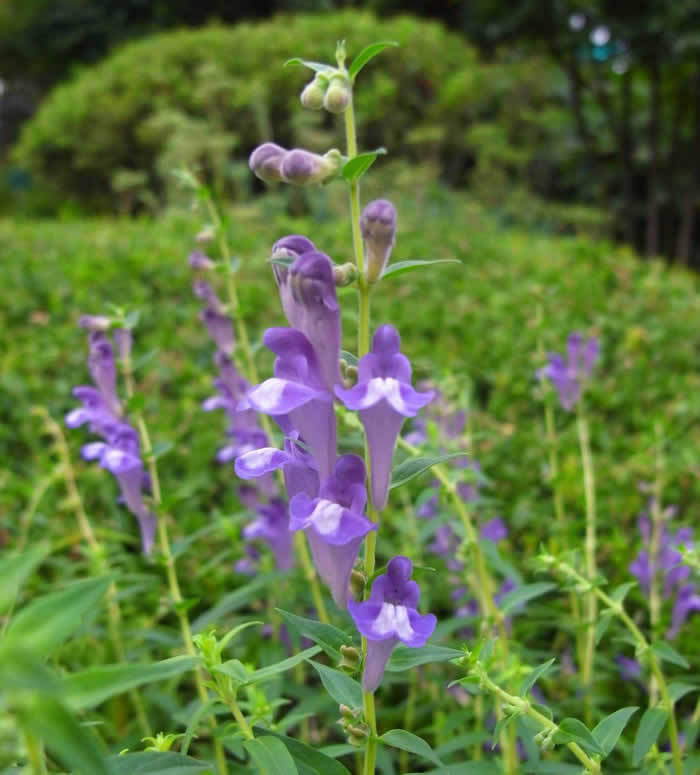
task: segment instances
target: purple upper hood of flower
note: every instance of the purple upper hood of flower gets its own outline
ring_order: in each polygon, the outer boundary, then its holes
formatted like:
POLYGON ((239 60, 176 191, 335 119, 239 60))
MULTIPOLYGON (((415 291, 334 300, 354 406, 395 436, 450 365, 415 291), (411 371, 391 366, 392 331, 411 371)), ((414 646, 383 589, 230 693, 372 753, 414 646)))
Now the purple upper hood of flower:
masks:
POLYGON ((243 528, 243 535, 246 540, 261 540, 269 546, 274 553, 277 569, 282 570, 287 570, 293 566, 292 537, 289 527, 289 517, 286 503, 278 498, 273 498, 266 504, 260 506, 257 511, 257 518, 243 528))
POLYGON ((593 338, 585 339, 580 332, 573 332, 568 336, 566 358, 556 353, 549 353, 549 363, 537 371, 538 379, 549 379, 556 389, 562 406, 567 410, 571 410, 579 400, 584 382, 590 379, 594 367, 599 355, 599 345, 597 339, 593 338))

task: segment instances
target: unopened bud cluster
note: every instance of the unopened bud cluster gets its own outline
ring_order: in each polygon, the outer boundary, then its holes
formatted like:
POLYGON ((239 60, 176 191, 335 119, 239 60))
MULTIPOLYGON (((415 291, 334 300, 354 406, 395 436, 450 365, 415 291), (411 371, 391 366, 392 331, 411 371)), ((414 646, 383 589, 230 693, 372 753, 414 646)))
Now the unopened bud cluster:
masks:
POLYGON ((359 709, 352 709, 346 705, 341 704, 339 708, 341 715, 339 722, 347 736, 347 739, 350 744, 359 747, 363 747, 370 733, 369 727, 362 719, 362 711, 359 709))
POLYGON ((313 80, 307 84, 301 94, 300 99, 303 107, 313 110, 320 110, 324 108, 331 113, 342 113, 349 107, 351 99, 351 87, 348 77, 344 72, 339 71, 329 75, 324 73, 317 73, 313 80))
POLYGON ((343 157, 337 149, 332 149, 322 156, 304 149, 296 149, 288 150, 272 142, 267 142, 253 150, 249 160, 249 167, 257 177, 266 182, 284 182, 301 186, 325 182, 337 176, 342 165, 343 157))

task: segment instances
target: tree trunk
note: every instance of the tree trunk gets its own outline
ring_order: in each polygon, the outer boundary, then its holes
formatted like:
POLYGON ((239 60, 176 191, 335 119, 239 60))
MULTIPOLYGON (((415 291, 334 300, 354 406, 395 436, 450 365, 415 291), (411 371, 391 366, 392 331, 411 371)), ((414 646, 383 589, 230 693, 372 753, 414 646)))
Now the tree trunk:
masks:
POLYGON ((660 72, 659 57, 658 52, 653 52, 650 66, 650 113, 648 131, 649 153, 649 161, 647 199, 646 254, 651 257, 658 254, 659 246, 659 225, 658 202, 659 172, 659 139, 661 115, 660 72))
POLYGON ((620 115, 618 140, 622 173, 622 228, 625 241, 631 245, 635 245, 635 208, 633 170, 632 143, 630 124, 631 118, 631 78, 629 67, 622 77, 620 115))
POLYGON ((697 208, 698 178, 700 171, 700 68, 696 74, 695 85, 695 111, 694 134, 690 150, 689 169, 689 178, 683 204, 680 227, 678 233, 675 253, 678 260, 687 265, 690 263, 691 248, 697 208))

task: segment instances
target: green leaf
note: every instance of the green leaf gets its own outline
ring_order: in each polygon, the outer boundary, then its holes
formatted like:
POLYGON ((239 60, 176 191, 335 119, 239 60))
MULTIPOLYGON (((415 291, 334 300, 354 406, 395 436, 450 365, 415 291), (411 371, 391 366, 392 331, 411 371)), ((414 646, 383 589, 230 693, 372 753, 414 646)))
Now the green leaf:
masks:
POLYGON ((247 629, 254 626, 263 625, 263 621, 249 621, 240 624, 234 627, 220 640, 219 640, 217 645, 219 654, 223 651, 230 642, 242 632, 247 629))
POLYGON ((363 707, 363 695, 361 686, 349 676, 342 672, 326 666, 318 662, 310 661, 310 664, 316 669, 327 692, 338 704, 344 704, 352 708, 359 708, 363 707))
POLYGON ((44 544, 39 544, 19 554, 4 556, 0 562, 0 613, 4 613, 14 602, 20 588, 26 579, 47 554, 49 548, 44 544))
POLYGON ((199 616, 192 624, 192 629, 194 633, 200 632, 206 626, 221 619, 227 614, 250 604, 262 590, 278 582, 286 574, 276 573, 270 573, 259 576, 244 586, 231 592, 223 597, 210 609, 199 616))
POLYGON ((672 702, 676 702, 686 695, 700 690, 699 686, 681 682, 672 682, 668 687, 669 694, 672 702))
POLYGON ((632 756, 633 763, 636 767, 642 760, 651 747, 653 746, 666 723, 668 718, 668 711, 658 707, 654 707, 646 710, 641 719, 633 745, 632 756))
POLYGON ((27 648, 39 656, 47 656, 84 624, 85 618, 98 606, 112 579, 103 577, 77 582, 58 592, 40 597, 24 608, 12 621, 4 639, 5 644, 10 647, 27 648))
POLYGON ((3 641, 0 646, 0 685, 2 691, 23 690, 36 690, 50 694, 60 695, 60 682, 52 672, 29 650, 20 646, 11 648, 3 641))
POLYGON ((386 667, 388 672, 401 672, 423 664, 442 662, 463 657, 465 652, 456 649, 430 644, 417 648, 411 648, 400 643, 393 652, 386 667))
POLYGON ((74 711, 95 707, 111 697, 125 692, 134 687, 167 679, 192 669, 202 661, 199 657, 179 656, 154 663, 130 664, 126 663, 122 664, 95 666, 71 675, 64 679, 63 684, 65 701, 74 711))
POLYGON ((341 173, 344 179, 351 183, 359 180, 372 165, 376 159, 377 155, 386 154, 386 148, 379 148, 374 151, 366 152, 359 154, 346 162, 342 168, 341 173))
POLYGON ((399 45, 397 41, 379 41, 368 45, 357 55, 348 69, 348 73, 351 81, 354 81, 357 75, 361 70, 369 61, 388 47, 394 47, 399 45))
POLYGON ((428 743, 421 738, 409 732, 399 729, 394 729, 385 733, 378 738, 379 741, 392 747, 408 751, 424 758, 441 767, 442 763, 428 743))
POLYGON ((206 762, 198 761, 187 756, 173 752, 138 752, 109 757, 108 762, 114 775, 193 775, 204 772, 214 773, 213 765, 206 762))
POLYGON ((651 643, 651 649, 654 654, 662 660, 679 666, 689 670, 690 665, 684 657, 676 651, 676 649, 667 642, 662 640, 651 643))
POLYGON ((639 708, 636 706, 630 706, 618 710, 604 718, 593 730, 593 735, 603 750, 606 756, 610 754, 614 748, 622 732, 633 715, 639 708))
POLYGON ((256 729, 256 734, 264 734, 274 736, 284 744, 298 765, 299 775, 350 775, 345 766, 335 759, 297 740, 270 731, 260 732, 256 729))
POLYGON ((326 64, 302 59, 298 57, 295 57, 288 60, 284 63, 284 67, 291 65, 301 65, 310 69, 316 72, 319 72, 330 76, 332 74, 337 72, 337 68, 326 64))
POLYGON ((250 685, 262 682, 274 677, 279 674, 288 670, 300 663, 307 660, 319 653, 322 649, 318 646, 314 646, 275 664, 258 669, 250 674, 246 685, 250 685))
POLYGON ((539 582, 531 584, 525 585, 518 587, 503 597, 499 606, 502 612, 506 614, 511 613, 519 606, 529 601, 545 594, 555 588, 556 584, 548 582, 539 582))
POLYGON ((609 627, 610 623, 612 619, 612 616, 604 616, 602 614, 596 623, 594 637, 594 642, 596 646, 600 643, 601 639, 603 638, 609 627))
POLYGON ((309 638, 319 645, 330 656, 335 660, 341 660, 340 647, 344 645, 351 645, 352 637, 332 625, 301 617, 281 609, 276 609, 289 625, 301 635, 309 638))
POLYGON ((462 262, 456 259, 439 259, 435 260, 408 260, 392 263, 384 270, 381 276, 383 279, 389 276, 397 276, 414 270, 419 268, 441 264, 461 264, 462 262))
POLYGON ((55 699, 44 694, 32 694, 14 709, 22 727, 44 742, 51 754, 60 761, 67 770, 72 770, 91 775, 111 775, 110 768, 104 760, 90 731, 80 725, 66 709, 55 699))
POLYGON ((521 696, 525 696, 535 684, 540 677, 550 672, 550 668, 555 661, 555 657, 546 662, 535 667, 525 678, 519 693, 521 696))
POLYGON ((460 452, 431 457, 425 456, 411 457, 401 463, 394 468, 392 472, 392 478, 390 489, 399 487, 428 470, 435 465, 459 457, 467 457, 466 453, 460 452))
POLYGON ((553 737, 554 742, 561 744, 566 744, 574 742, 594 753, 603 754, 604 752, 600 745, 589 729, 580 720, 573 718, 564 718, 558 725, 558 730, 553 737))
POLYGON ((220 701, 216 698, 212 698, 198 707, 194 712, 188 713, 187 726, 185 733, 180 746, 180 750, 182 754, 187 754, 192 741, 196 734, 197 729, 202 719, 207 715, 218 705, 220 705, 220 701))
POLYGON ((227 676, 233 680, 236 688, 244 686, 249 681, 250 673, 239 659, 231 659, 222 664, 211 667, 212 672, 216 672, 227 676))
POLYGON ((260 771, 266 775, 298 775, 298 770, 291 755, 283 743, 275 737, 269 736, 264 736, 251 740, 247 740, 243 744, 260 771))
POLYGON ((622 603, 631 589, 638 585, 637 581, 633 581, 624 583, 615 588, 610 594, 611 599, 617 603, 622 603))

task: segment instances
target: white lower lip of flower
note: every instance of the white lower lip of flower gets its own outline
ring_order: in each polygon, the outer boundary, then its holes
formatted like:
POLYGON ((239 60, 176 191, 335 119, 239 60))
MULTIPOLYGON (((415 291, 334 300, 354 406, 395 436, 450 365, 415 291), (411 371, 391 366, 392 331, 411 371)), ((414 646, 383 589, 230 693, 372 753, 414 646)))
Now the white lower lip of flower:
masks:
POLYGON ((326 499, 320 499, 311 516, 311 519, 317 531, 322 535, 328 535, 334 533, 338 528, 343 512, 343 507, 339 504, 333 502, 326 499))
POLYGON ((408 613, 408 609, 404 606, 383 602, 380 612, 372 626, 372 632, 378 636, 385 636, 396 635, 403 640, 407 640, 413 637, 414 633, 409 620, 408 613))
POLYGON ((252 392, 251 397, 255 402, 260 411, 271 411, 279 405, 279 401, 283 393, 287 383, 283 380, 276 378, 271 378, 262 383, 259 387, 252 392))
POLYGON ((375 377, 369 381, 368 386, 367 401, 368 405, 373 405, 383 398, 388 399, 392 397, 392 404, 404 405, 400 392, 400 382, 394 378, 375 377))

